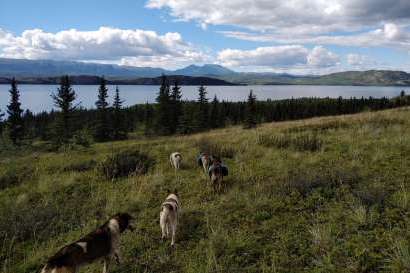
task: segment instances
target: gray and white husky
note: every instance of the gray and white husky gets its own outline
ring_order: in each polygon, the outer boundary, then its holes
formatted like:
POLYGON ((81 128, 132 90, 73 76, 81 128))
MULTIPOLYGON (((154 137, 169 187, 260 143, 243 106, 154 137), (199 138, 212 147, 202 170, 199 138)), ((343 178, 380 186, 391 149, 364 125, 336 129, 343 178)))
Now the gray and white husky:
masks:
POLYGON ((169 192, 167 197, 162 204, 160 215, 160 223, 162 234, 162 239, 169 238, 171 235, 171 246, 174 246, 175 242, 175 238, 177 230, 178 222, 180 215, 180 211, 181 209, 177 191, 175 190, 173 193, 169 192))

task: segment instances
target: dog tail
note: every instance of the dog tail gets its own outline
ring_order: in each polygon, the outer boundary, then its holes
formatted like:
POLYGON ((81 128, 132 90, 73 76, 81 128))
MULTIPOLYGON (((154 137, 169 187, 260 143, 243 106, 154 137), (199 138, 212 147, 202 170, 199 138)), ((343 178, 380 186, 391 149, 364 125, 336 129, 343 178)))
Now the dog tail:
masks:
POLYGON ((173 207, 169 204, 163 204, 161 213, 160 214, 160 225, 161 227, 165 227, 167 223, 167 219, 170 213, 173 209, 173 207))

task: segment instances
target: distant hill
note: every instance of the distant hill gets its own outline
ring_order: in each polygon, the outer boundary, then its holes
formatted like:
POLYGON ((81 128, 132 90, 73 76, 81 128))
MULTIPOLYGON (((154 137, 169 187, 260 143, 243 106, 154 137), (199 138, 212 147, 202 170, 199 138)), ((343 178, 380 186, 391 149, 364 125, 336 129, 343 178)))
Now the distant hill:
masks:
MULTIPOLYGON (((111 64, 103 64, 68 61, 36 60, 10 59, 0 58, 0 83, 8 82, 7 78, 16 77, 24 80, 23 82, 41 83, 41 81, 53 81, 52 77, 57 77, 65 74, 75 76, 104 76, 108 78, 112 78, 117 82, 126 82, 130 84, 137 84, 138 81, 144 84, 149 84, 162 74, 169 75, 176 75, 194 77, 205 77, 209 79, 198 79, 184 78, 183 80, 190 84, 200 81, 208 82, 211 85, 220 84, 243 84, 252 85, 256 84, 263 85, 285 85, 289 84, 310 85, 355 85, 378 86, 410 86, 410 74, 402 71, 377 70, 361 71, 351 71, 335 73, 319 76, 299 76, 295 75, 274 73, 236 72, 222 66, 213 64, 206 64, 201 66, 195 65, 191 65, 181 69, 175 70, 168 70, 160 68, 123 66, 111 64), (208 78, 213 78, 217 80, 221 80, 224 82, 212 81, 208 78), (135 80, 140 77, 139 81, 135 80)), ((92 78, 78 78, 82 81, 92 81, 92 78)))
POLYGON ((245 84, 278 85, 329 85, 378 86, 410 86, 410 74, 402 71, 376 70, 370 70, 368 71, 351 71, 335 73, 319 76, 298 76, 286 74, 262 73, 241 73, 218 77, 219 78, 235 83, 245 84))
MULTIPOLYGON (((173 75, 167 77, 171 84, 172 84, 177 80, 180 85, 200 85, 202 84, 207 86, 224 85, 238 85, 220 79, 207 77, 197 77, 173 75)), ((125 79, 119 78, 107 77, 106 79, 108 84, 119 85, 160 85, 161 81, 161 77, 157 77, 135 78, 129 78, 125 79)), ((60 77, 17 77, 18 84, 59 84, 60 77)), ((97 76, 79 75, 81 76, 70 76, 72 83, 78 85, 95 85, 100 83, 101 77, 97 76)), ((0 84, 8 84, 11 82, 11 78, 0 77, 0 84)))
POLYGON ((336 73, 331 74, 322 76, 318 78, 312 80, 314 83, 340 85, 371 85, 388 86, 392 85, 399 86, 410 86, 410 74, 402 71, 376 70, 370 70, 368 71, 351 71, 336 73))
POLYGON ((237 73, 235 71, 231 70, 219 65, 210 64, 206 64, 202 66, 192 65, 188 66, 182 69, 177 70, 173 71, 173 74, 177 75, 198 76, 202 76, 206 75, 211 76, 211 75, 220 76, 224 76, 233 74, 237 73))
POLYGON ((59 76, 63 74, 72 75, 96 75, 101 76, 101 75, 117 77, 156 77, 162 74, 169 74, 168 71, 160 68, 142 67, 135 67, 106 64, 87 63, 70 61, 37 60, 12 59, 0 58, 0 77, 46 77, 59 76))

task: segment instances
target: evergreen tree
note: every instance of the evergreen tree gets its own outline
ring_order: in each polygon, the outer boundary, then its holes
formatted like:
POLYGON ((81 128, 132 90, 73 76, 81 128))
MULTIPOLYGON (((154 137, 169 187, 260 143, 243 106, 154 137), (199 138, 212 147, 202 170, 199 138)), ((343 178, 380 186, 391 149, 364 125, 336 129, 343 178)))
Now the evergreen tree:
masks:
POLYGON ((24 135, 24 125, 22 117, 23 110, 21 108, 20 95, 15 78, 13 78, 11 83, 10 96, 10 102, 7 108, 8 119, 7 121, 9 136, 12 141, 14 145, 20 145, 22 139, 24 135))
POLYGON ((110 129, 108 117, 108 104, 107 100, 108 96, 108 89, 106 86, 106 81, 104 77, 102 77, 98 91, 98 98, 95 104, 97 108, 97 118, 95 127, 94 138, 98 141, 105 141, 109 140, 110 134, 110 129))
POLYGON ((113 104, 113 139, 117 140, 120 139, 124 139, 126 136, 126 131, 124 127, 123 117, 122 112, 122 108, 123 100, 121 100, 119 93, 119 89, 117 85, 115 92, 115 94, 113 104))
POLYGON ((152 104, 149 104, 147 101, 144 110, 144 120, 145 134, 147 135, 151 135, 152 133, 153 127, 153 123, 154 109, 152 106, 152 104))
POLYGON ((195 115, 197 108, 196 110, 196 105, 192 103, 185 103, 184 105, 183 103, 182 114, 178 125, 177 132, 181 134, 189 134, 197 131, 198 129, 198 125, 197 118, 195 115))
POLYGON ((219 106, 219 102, 216 95, 215 95, 213 100, 211 104, 210 116, 210 120, 209 123, 211 128, 217 128, 221 126, 221 124, 219 124, 220 119, 219 114, 220 116, 219 106))
POLYGON ((60 82, 60 86, 57 91, 57 94, 52 94, 51 96, 54 102, 54 105, 59 108, 60 112, 58 116, 55 128, 56 134, 55 141, 59 144, 68 143, 68 142, 72 135, 72 129, 73 125, 71 123, 72 116, 77 107, 78 106, 73 104, 76 98, 75 91, 72 89, 69 77, 67 76, 62 76, 60 82))
POLYGON ((207 94, 206 89, 203 85, 201 85, 198 90, 199 94, 198 103, 198 126, 200 130, 204 130, 208 128, 209 128, 209 123, 208 125, 209 117, 209 113, 208 100, 206 97, 207 94))
POLYGON ((182 104, 181 100, 182 96, 181 92, 181 88, 178 84, 178 80, 175 80, 174 85, 172 88, 170 96, 170 102, 171 112, 170 110, 171 118, 171 133, 176 133, 180 118, 182 114, 182 104))
POLYGON ((156 115, 156 121, 155 128, 157 133, 163 135, 167 135, 172 132, 171 127, 171 119, 170 112, 171 114, 170 99, 170 88, 168 80, 165 75, 162 75, 160 89, 158 95, 156 99, 157 104, 156 115))
POLYGON ((0 108, 0 136, 2 134, 3 126, 3 120, 4 114, 1 110, 0 108))
POLYGON ((257 123, 256 118, 256 97, 257 96, 253 95, 253 91, 251 90, 249 95, 246 107, 246 115, 244 128, 255 128, 257 123))

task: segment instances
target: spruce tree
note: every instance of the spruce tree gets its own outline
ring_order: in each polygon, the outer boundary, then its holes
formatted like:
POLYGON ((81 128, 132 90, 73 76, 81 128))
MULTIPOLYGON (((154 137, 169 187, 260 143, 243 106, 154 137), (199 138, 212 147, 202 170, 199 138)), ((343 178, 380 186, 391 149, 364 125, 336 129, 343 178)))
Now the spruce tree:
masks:
POLYGON ((162 135, 166 135, 171 133, 171 119, 170 114, 171 110, 170 105, 170 88, 168 80, 165 75, 162 75, 160 89, 158 95, 156 99, 157 104, 156 115, 156 121, 155 128, 157 133, 162 135))
POLYGON ((151 135, 153 130, 153 121, 154 121, 153 117, 154 113, 154 109, 152 105, 147 102, 146 103, 144 109, 144 124, 145 130, 144 130, 146 135, 151 135))
POLYGON ((208 100, 206 97, 207 94, 206 89, 203 85, 201 85, 198 90, 199 94, 198 103, 198 126, 200 130, 204 130, 208 128, 209 128, 209 123, 208 125, 209 117, 209 113, 208 100))
POLYGON ((4 114, 1 110, 0 108, 0 138, 2 133, 3 127, 3 120, 4 114))
POLYGON ((221 124, 219 124, 219 114, 220 116, 219 109, 219 102, 216 95, 215 95, 213 100, 211 104, 210 116, 210 120, 209 123, 211 128, 217 128, 221 126, 221 124))
POLYGON ((54 102, 54 105, 59 108, 59 111, 55 128, 56 133, 55 137, 55 141, 59 144, 69 143, 68 142, 72 135, 72 126, 71 121, 73 113, 78 106, 73 104, 76 98, 75 91, 72 89, 70 81, 69 76, 62 76, 60 82, 60 86, 58 89, 56 94, 53 93, 51 96, 54 102))
POLYGON ((22 117, 23 110, 21 108, 20 95, 15 78, 13 78, 11 83, 10 96, 10 102, 7 108, 8 119, 7 122, 9 137, 12 141, 14 145, 20 145, 24 135, 24 125, 22 117))
POLYGON ((246 112, 245 125, 244 127, 249 129, 251 128, 255 128, 257 123, 256 118, 256 97, 257 96, 253 95, 253 91, 251 90, 249 95, 246 107, 246 112))
POLYGON ((119 89, 117 85, 115 92, 115 94, 113 104, 113 139, 117 140, 120 139, 124 139, 126 135, 126 130, 124 129, 124 125, 122 112, 122 108, 123 100, 121 100, 119 93, 119 89))
POLYGON ((105 141, 109 140, 110 134, 110 129, 108 117, 108 101, 107 103, 108 95, 108 89, 106 86, 106 81, 104 77, 102 77, 100 83, 98 91, 98 98, 95 104, 97 108, 97 118, 95 126, 94 137, 96 141, 105 141))
POLYGON ((181 92, 181 88, 178 84, 178 80, 175 80, 174 85, 172 88, 170 96, 170 102, 171 112, 170 110, 171 118, 171 133, 176 133, 180 118, 182 114, 182 104, 181 100, 182 96, 181 92))

